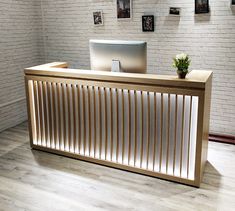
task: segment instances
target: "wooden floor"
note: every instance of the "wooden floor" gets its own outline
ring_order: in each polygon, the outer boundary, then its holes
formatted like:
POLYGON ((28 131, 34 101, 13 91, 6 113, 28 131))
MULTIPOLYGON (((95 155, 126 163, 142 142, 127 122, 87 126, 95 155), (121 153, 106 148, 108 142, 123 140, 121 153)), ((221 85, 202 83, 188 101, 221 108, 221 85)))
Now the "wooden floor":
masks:
POLYGON ((235 146, 216 143, 209 143, 209 161, 206 168, 202 187, 199 189, 158 179, 123 171, 97 165, 85 162, 67 158, 38 151, 30 151, 27 128, 27 122, 20 125, 0 133, 0 210, 8 211, 35 210, 47 211, 64 210, 68 211, 77 210, 119 210, 157 210, 161 211, 170 210, 200 210, 205 211, 216 210, 235 211, 235 146))

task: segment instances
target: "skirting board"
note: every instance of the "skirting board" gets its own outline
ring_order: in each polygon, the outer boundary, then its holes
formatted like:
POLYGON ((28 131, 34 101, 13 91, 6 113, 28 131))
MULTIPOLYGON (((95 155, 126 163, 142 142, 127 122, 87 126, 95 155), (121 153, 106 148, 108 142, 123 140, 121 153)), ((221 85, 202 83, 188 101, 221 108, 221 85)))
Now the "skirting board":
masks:
POLYGON ((230 144, 234 144, 235 146, 235 136, 227 135, 218 134, 210 133, 209 136, 209 141, 218 142, 230 144))

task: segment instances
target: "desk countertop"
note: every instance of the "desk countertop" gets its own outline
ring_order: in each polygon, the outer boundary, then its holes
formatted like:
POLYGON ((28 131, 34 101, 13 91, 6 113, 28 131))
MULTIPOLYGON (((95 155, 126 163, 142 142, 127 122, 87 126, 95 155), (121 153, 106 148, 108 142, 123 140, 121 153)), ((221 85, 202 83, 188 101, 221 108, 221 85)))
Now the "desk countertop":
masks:
POLYGON ((212 71, 200 70, 192 70, 186 77, 186 79, 179 79, 177 75, 168 75, 146 74, 139 74, 131 73, 115 72, 95 71, 91 70, 71 69, 67 68, 69 63, 63 62, 56 62, 33 67, 27 68, 25 70, 25 75, 33 75, 64 78, 79 79, 112 82, 119 82, 131 84, 150 85, 163 86, 176 87, 180 87, 200 89, 205 89, 206 83, 212 76, 212 71))

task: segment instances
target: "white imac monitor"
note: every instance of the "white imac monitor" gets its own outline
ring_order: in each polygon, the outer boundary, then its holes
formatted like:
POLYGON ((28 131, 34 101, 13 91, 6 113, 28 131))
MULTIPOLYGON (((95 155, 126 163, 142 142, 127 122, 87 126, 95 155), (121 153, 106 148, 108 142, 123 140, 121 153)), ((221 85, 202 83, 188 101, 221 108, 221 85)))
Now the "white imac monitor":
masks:
POLYGON ((90 40, 90 55, 91 69, 101 71, 107 71, 137 73, 146 73, 147 65, 147 43, 142 41, 130 41, 108 40, 90 40))

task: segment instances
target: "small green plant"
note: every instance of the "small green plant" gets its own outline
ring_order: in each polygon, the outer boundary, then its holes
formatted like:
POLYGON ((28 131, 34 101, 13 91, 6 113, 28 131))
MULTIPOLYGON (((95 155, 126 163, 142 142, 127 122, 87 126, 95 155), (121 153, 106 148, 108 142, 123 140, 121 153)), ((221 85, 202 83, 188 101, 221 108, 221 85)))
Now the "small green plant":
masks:
POLYGON ((190 60, 188 55, 184 53, 182 53, 177 55, 175 56, 177 57, 173 58, 173 65, 172 65, 175 69, 176 67, 178 71, 188 73, 188 67, 190 66, 191 60, 190 60))

